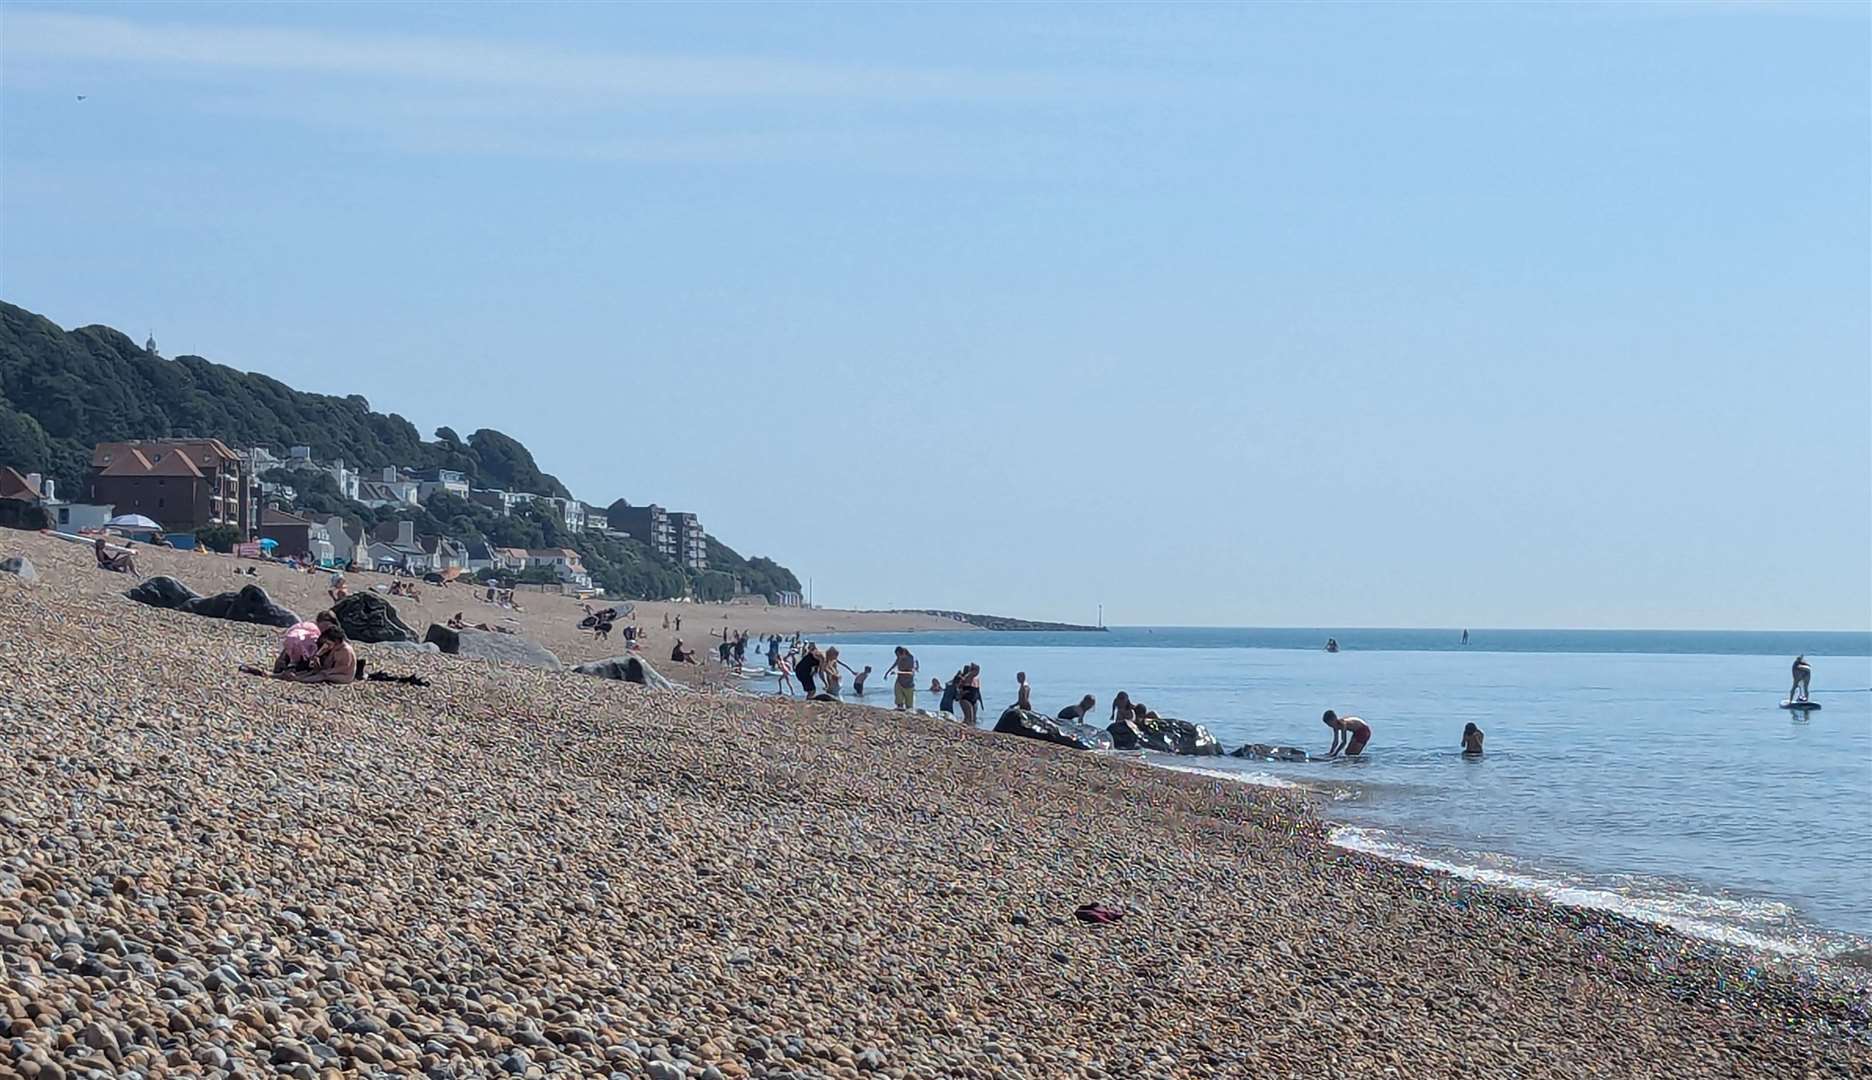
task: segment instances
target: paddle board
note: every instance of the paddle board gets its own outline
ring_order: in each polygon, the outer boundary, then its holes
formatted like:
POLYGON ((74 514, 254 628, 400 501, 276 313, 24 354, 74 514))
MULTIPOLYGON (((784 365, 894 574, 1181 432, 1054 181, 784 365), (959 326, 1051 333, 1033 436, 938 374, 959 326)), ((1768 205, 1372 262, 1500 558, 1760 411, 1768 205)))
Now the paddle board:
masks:
POLYGON ((1818 710, 1822 708, 1821 704, 1810 701, 1784 701, 1778 706, 1783 709, 1799 711, 1818 710))

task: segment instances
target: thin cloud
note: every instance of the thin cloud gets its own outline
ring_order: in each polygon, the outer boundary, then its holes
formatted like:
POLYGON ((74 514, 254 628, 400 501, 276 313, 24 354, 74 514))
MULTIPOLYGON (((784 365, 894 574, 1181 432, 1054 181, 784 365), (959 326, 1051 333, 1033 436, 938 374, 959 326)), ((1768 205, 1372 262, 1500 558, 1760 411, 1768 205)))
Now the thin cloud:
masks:
POLYGON ((1141 92, 1135 80, 1096 79, 1061 73, 857 65, 737 56, 703 56, 608 52, 469 38, 385 34, 359 35, 290 28, 137 21, 85 14, 11 10, 5 16, 4 51, 15 58, 80 59, 176 68, 197 76, 205 70, 255 70, 394 79, 416 83, 575 93, 613 100, 724 99, 866 99, 880 102, 1066 100, 1141 92))

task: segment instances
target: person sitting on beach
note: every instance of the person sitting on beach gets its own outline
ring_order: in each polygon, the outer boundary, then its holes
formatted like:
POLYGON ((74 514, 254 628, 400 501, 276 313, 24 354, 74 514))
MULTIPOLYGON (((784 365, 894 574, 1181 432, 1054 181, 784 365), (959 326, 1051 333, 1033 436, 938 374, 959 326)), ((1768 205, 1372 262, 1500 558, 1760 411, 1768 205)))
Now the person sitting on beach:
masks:
POLYGON ((1061 710, 1056 714, 1058 719, 1062 721, 1083 722, 1095 707, 1096 701, 1093 695, 1088 694, 1083 697, 1077 705, 1069 706, 1061 710))
POLYGON ((685 649, 681 639, 676 639, 670 657, 673 662, 694 664, 698 663, 694 649, 685 649))
POLYGON ((314 621, 297 623, 287 629, 282 636, 282 645, 273 665, 272 675, 283 676, 291 672, 311 670, 315 665, 319 653, 321 637, 326 626, 337 625, 337 618, 331 610, 319 612, 314 621))
POLYGON ((121 552, 113 552, 108 545, 105 536, 101 535, 96 538, 94 547, 98 568, 113 572, 126 573, 140 577, 135 567, 134 559, 128 546, 121 552))
POLYGON ((1334 733, 1332 744, 1326 756, 1330 758, 1342 752, 1349 758, 1360 755, 1370 739, 1371 731, 1368 724, 1356 716, 1340 717, 1332 710, 1326 710, 1321 719, 1334 733))
POLYGON ((1483 754, 1484 733, 1475 723, 1470 722, 1465 725, 1461 740, 1462 752, 1464 756, 1479 756, 1483 754))
POLYGON ((448 619, 446 625, 451 629, 459 630, 466 629, 467 625, 464 618, 464 613, 459 611, 448 619))
POLYGON ((1017 672, 1017 700, 1014 707, 1024 711, 1032 711, 1031 694, 1032 687, 1028 680, 1025 671, 1017 672))
POLYGON ((335 621, 323 628, 320 636, 318 657, 314 670, 295 674, 293 678, 297 681, 307 683, 349 684, 358 677, 359 664, 355 648, 341 627, 335 621))
POLYGON ((1789 702, 1805 702, 1809 700, 1809 690, 1812 673, 1811 665, 1800 655, 1793 661, 1792 670, 1793 683, 1790 690, 1789 702))

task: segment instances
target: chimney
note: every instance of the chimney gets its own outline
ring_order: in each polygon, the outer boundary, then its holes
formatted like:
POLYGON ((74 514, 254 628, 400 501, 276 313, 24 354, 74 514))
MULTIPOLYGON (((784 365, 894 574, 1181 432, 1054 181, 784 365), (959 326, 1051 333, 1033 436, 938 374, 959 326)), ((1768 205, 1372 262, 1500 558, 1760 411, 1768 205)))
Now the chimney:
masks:
POLYGON ((404 520, 398 522, 398 543, 407 546, 415 545, 414 528, 414 522, 404 520))

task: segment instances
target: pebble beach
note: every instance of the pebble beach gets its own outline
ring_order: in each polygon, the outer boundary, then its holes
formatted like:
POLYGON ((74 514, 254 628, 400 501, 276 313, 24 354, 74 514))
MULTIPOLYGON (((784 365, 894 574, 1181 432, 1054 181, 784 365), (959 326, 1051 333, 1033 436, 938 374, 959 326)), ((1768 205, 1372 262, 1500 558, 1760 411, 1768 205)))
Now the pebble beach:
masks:
MULTIPOLYGON (((31 558, 37 582, 0 574, 0 725, 9 753, 0 780, 0 1076, 97 1077, 862 1077, 1872 1076, 1867 971, 1778 960, 1333 847, 1307 795, 1161 770, 880 710, 745 696, 707 684, 666 692, 576 675, 360 645, 372 668, 423 675, 431 685, 304 686, 238 675, 238 664, 270 662, 278 631, 145 607, 120 597, 130 580, 96 569, 89 549, 34 534, 0 532, 0 555, 31 558), (1105 926, 1073 917, 1088 902, 1124 911, 1105 926)), ((566 630, 572 602, 552 597, 517 626, 571 662, 624 651, 566 630)), ((229 559, 151 551, 142 572, 171 573, 204 592, 237 587, 229 559)), ((261 584, 304 617, 323 607, 324 579, 269 569, 261 584)), ((479 622, 488 608, 425 598, 418 610, 394 600, 417 631, 457 609, 479 622)), ((709 620, 682 636, 707 653, 709 620)))

